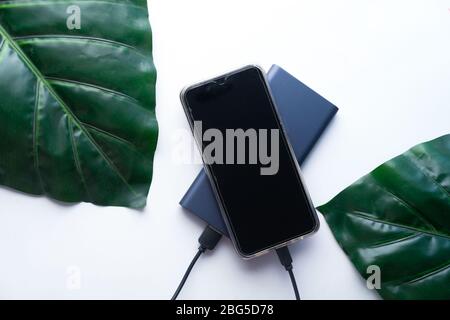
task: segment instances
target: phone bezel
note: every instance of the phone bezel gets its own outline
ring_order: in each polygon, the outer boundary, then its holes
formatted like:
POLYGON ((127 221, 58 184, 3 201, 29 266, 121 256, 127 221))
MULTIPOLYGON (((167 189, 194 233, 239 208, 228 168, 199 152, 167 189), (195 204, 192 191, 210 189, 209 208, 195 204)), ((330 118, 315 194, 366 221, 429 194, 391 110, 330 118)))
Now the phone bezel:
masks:
POLYGON ((317 232, 320 227, 320 222, 318 218, 317 213, 312 203, 308 190, 306 189, 302 173, 294 152, 289 140, 282 120, 279 116, 273 96, 264 70, 259 65, 248 65, 243 67, 215 77, 194 84, 183 88, 180 94, 180 99, 185 113, 195 140, 201 153, 203 147, 202 142, 196 139, 194 131, 194 120, 187 102, 186 96, 189 91, 222 78, 226 78, 232 75, 251 69, 256 69, 260 74, 265 86, 269 99, 271 99, 271 105, 280 127, 280 130, 288 147, 289 152, 297 172, 302 188, 307 200, 311 215, 314 221, 314 225, 312 230, 308 231, 282 243, 271 246, 250 254, 242 251, 233 229, 229 221, 229 217, 224 206, 224 201, 218 189, 217 184, 208 164, 203 163, 207 175, 211 184, 213 192, 218 202, 220 211, 230 235, 234 247, 238 254, 245 259, 249 259, 266 254, 272 250, 286 246, 317 232))

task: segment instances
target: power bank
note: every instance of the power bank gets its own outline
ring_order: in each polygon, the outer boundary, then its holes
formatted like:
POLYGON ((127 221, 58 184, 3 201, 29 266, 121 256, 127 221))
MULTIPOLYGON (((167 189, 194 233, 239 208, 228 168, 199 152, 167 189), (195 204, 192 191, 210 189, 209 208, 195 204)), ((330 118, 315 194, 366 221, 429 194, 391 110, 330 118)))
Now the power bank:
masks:
MULTIPOLYGON (((331 120, 337 112, 338 108, 277 65, 273 65, 268 73, 268 80, 277 108, 278 112, 299 164, 301 165, 331 120)), ((202 169, 180 202, 180 205, 203 220, 216 230, 227 237, 228 235, 227 229, 224 222, 216 199, 205 171, 202 169)))

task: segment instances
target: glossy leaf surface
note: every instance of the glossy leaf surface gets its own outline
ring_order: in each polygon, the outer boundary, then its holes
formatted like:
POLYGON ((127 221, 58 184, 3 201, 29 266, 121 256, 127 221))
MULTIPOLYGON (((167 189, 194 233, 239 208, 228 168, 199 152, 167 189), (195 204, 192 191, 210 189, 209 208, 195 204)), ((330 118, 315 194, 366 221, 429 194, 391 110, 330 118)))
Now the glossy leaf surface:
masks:
POLYGON ((450 134, 431 141, 418 145, 401 155, 385 163, 343 191, 328 203, 318 208, 324 215, 336 239, 364 278, 368 278, 373 273, 367 273, 367 268, 372 265, 380 266, 381 275, 381 287, 378 291, 383 298, 390 299, 450 299, 450 134))
POLYGON ((142 0, 100 1, 23 0, 9 1, 0 1, 0 184, 25 192, 38 195, 45 194, 55 199, 66 202, 90 202, 101 205, 125 206, 139 208, 145 206, 152 175, 152 165, 158 130, 155 114, 155 92, 156 72, 152 59, 152 35, 148 19, 147 2, 142 0))

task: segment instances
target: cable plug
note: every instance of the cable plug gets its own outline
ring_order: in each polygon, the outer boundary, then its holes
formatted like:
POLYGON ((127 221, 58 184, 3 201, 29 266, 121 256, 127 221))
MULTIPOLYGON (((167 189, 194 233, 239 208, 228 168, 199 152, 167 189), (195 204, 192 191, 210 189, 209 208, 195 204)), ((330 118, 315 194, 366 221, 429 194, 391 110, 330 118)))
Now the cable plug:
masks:
POLYGON ((198 241, 200 245, 199 250, 201 250, 204 252, 207 250, 214 250, 218 243, 222 237, 222 234, 221 234, 213 229, 212 227, 208 225, 204 230, 198 240, 198 241))
POLYGON ((208 251, 214 250, 218 243, 222 237, 222 234, 221 234, 208 225, 204 230, 198 240, 200 245, 198 250, 196 254, 187 269, 179 285, 172 298, 172 300, 176 300, 184 285, 187 279, 195 264, 199 258, 205 251, 210 250, 208 251))
POLYGON ((297 285, 293 271, 293 267, 292 264, 293 260, 289 250, 287 246, 276 249, 276 252, 281 263, 289 274, 293 288, 295 294, 296 300, 301 300, 297 285))

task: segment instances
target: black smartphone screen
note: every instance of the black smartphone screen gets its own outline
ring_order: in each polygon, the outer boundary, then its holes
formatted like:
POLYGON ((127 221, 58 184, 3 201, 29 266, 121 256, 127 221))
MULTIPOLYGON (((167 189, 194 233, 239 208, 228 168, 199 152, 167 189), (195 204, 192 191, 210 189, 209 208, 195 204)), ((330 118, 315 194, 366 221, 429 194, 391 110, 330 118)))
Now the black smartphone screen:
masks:
POLYGON ((203 158, 217 197, 221 204, 225 220, 238 251, 245 256, 251 256, 314 231, 317 226, 316 214, 301 180, 295 158, 290 150, 262 71, 256 67, 251 66, 190 88, 186 90, 183 97, 185 108, 197 139, 202 148, 203 158))

